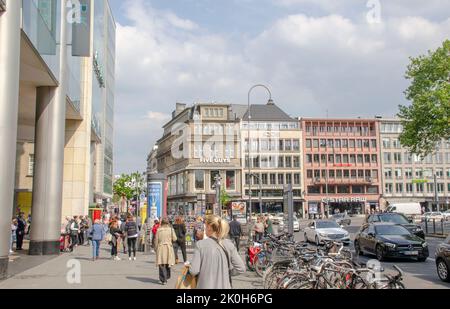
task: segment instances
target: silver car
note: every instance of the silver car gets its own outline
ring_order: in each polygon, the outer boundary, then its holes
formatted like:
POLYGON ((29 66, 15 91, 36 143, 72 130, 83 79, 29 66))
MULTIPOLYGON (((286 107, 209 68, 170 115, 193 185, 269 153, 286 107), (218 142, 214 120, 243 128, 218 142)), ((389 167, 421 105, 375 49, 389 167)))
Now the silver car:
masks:
POLYGON ((349 233, 334 221, 328 220, 316 220, 311 223, 304 230, 304 235, 305 241, 311 242, 315 242, 318 246, 326 241, 335 241, 344 243, 346 245, 350 245, 350 238, 349 233))

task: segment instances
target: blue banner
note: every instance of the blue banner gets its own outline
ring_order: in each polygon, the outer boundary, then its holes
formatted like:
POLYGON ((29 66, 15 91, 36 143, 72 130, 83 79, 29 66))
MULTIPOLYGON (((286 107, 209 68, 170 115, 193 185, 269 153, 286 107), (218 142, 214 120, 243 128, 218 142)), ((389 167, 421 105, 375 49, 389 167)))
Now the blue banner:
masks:
POLYGON ((151 182, 148 186, 148 217, 152 219, 161 218, 162 216, 163 194, 163 187, 161 182, 151 182), (152 213, 152 209, 153 207, 153 211, 152 213))

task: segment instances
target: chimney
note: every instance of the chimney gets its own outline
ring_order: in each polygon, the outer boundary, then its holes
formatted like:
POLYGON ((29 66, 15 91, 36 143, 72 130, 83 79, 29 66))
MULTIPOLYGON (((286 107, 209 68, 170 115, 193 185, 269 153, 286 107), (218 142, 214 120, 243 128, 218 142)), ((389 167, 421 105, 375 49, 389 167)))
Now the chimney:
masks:
POLYGON ((182 112, 186 109, 187 105, 188 104, 180 103, 176 103, 176 108, 175 110, 172 114, 172 118, 175 118, 176 117, 182 112))

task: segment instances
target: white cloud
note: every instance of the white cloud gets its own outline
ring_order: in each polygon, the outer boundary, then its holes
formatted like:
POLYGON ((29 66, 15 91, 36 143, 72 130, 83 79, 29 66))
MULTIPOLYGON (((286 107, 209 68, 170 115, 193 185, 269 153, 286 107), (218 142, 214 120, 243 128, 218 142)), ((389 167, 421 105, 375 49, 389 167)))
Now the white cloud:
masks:
MULTIPOLYGON (((323 16, 309 16, 305 14, 290 14, 276 20, 253 37, 230 37, 209 32, 207 27, 169 12, 156 10, 141 0, 127 1, 128 25, 117 25, 117 76, 116 141, 118 172, 136 171, 137 165, 144 170, 147 152, 162 134, 161 126, 168 118, 177 102, 213 101, 237 103, 246 103, 247 90, 255 83, 265 83, 270 86, 276 103, 293 116, 325 116, 327 109, 332 116, 343 117, 384 115, 391 116, 396 113, 398 104, 404 103, 403 91, 407 85, 403 77, 409 56, 415 56, 437 47, 450 33, 450 18, 440 22, 416 16, 385 17, 382 24, 370 25, 363 19, 348 18, 334 12, 323 16)), ((265 103, 266 93, 257 91, 253 98, 253 103, 265 103)), ((331 6, 338 1, 321 1, 324 6, 331 6)), ((288 0, 292 2, 311 2, 308 0, 288 0)))

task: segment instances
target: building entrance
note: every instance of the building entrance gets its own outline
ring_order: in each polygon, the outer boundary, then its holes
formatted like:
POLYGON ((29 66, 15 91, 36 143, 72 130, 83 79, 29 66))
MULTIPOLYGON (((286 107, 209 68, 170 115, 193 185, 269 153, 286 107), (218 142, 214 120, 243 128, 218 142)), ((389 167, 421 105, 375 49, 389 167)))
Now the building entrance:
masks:
POLYGON ((363 215, 365 212, 365 203, 361 203, 355 202, 357 203, 330 203, 330 215, 336 214, 339 213, 345 213, 345 212, 350 215, 363 215))

